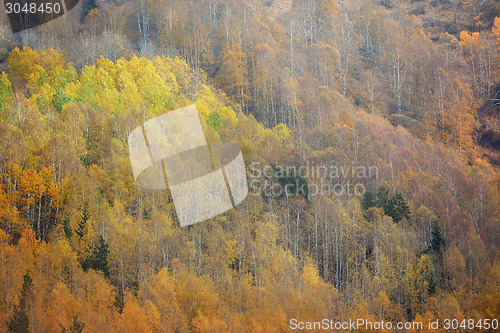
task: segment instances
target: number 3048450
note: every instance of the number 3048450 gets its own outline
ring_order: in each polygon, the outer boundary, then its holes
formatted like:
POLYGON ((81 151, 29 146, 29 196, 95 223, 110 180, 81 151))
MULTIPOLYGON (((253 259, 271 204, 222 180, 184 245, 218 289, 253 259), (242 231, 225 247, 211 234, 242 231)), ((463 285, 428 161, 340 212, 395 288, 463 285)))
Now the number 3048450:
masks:
POLYGON ((466 319, 461 320, 455 319, 444 319, 443 322, 443 328, 447 330, 459 330, 463 329, 476 330, 474 329, 483 330, 494 330, 496 331, 499 327, 499 321, 496 319, 482 319, 477 320, 471 319, 466 320, 466 319))
POLYGON ((62 11, 60 3, 54 2, 56 3, 39 3, 41 4, 33 3, 25 3, 23 4, 15 2, 17 3, 5 3, 7 14, 12 14, 10 13, 19 14, 23 13, 28 14, 51 14, 53 13, 58 14, 62 11))

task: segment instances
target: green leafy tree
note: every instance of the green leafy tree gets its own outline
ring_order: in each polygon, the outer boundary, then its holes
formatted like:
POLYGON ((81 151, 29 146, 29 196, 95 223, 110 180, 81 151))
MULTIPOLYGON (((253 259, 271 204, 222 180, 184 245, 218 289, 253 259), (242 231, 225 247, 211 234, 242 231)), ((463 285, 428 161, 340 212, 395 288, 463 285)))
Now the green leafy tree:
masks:
POLYGON ((66 95, 61 89, 57 88, 56 92, 53 96, 53 101, 52 103, 55 109, 60 113, 62 112, 62 109, 64 105, 72 100, 70 96, 66 95))
POLYGON ((210 114, 207 119, 207 124, 215 130, 217 130, 220 125, 224 122, 224 117, 217 112, 215 111, 210 114))
POLYGON ((12 87, 11 83, 8 81, 7 76, 5 73, 1 73, 3 74, 0 74, 0 110, 4 109, 8 101, 13 98, 13 94, 12 87))

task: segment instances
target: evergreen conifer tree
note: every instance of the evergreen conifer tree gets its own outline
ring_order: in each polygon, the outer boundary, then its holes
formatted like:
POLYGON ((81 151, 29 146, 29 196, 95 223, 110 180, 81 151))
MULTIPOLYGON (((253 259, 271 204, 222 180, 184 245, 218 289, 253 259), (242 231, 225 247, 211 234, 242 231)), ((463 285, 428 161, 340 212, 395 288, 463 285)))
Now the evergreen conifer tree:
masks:
POLYGON ((101 235, 96 246, 94 246, 92 254, 83 262, 82 267, 86 272, 90 268, 103 272, 106 277, 110 276, 109 275, 108 260, 109 250, 109 246, 101 235))
POLYGON ((386 215, 392 217, 394 222, 398 223, 405 217, 408 221, 410 217, 410 209, 404 197, 400 192, 396 191, 396 192, 388 201, 384 209, 386 215))
POLYGON ((362 206, 365 211, 368 210, 368 209, 376 206, 375 197, 371 191, 366 191, 363 197, 362 206))
POLYGON ((434 223, 433 228, 431 235, 432 236, 431 241, 429 247, 433 252, 439 253, 445 246, 446 248, 447 243, 441 228, 437 219, 434 223))
POLYGON ((63 227, 65 234, 68 239, 71 239, 73 232, 73 231, 70 225, 70 221, 68 217, 65 217, 63 220, 63 227))
POLYGON ((386 186, 382 186, 378 188, 376 194, 377 199, 376 203, 377 207, 382 208, 386 209, 385 208, 388 202, 389 192, 385 187, 386 186))
POLYGON ((76 231, 77 235, 81 238, 80 239, 84 236, 85 232, 85 228, 90 218, 90 213, 88 208, 88 204, 86 201, 83 206, 83 208, 81 216, 81 220, 78 225, 78 229, 76 231))

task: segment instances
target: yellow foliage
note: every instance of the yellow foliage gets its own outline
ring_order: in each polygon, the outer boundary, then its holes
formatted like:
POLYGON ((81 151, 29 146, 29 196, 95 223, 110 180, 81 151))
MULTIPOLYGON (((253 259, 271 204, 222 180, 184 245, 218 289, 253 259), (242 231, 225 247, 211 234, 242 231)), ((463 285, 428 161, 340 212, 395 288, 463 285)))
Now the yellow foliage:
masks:
MULTIPOLYGON (((500 44, 500 17, 495 17, 494 24, 492 28, 492 32, 493 34, 497 39, 497 43, 499 43, 500 44)), ((498 46, 500 47, 500 45, 498 46)))
MULTIPOLYGON (((79 315, 81 304, 69 290, 67 286, 62 282, 58 281, 52 291, 51 291, 48 304, 46 304, 46 313, 49 323, 57 323, 68 330, 71 326, 73 322, 73 317, 79 315)), ((52 326, 53 331, 59 332, 61 327, 52 326)))
POLYGON ((6 230, 11 234, 21 234, 25 230, 26 226, 23 220, 20 219, 18 211, 16 207, 12 205, 12 201, 14 198, 6 193, 4 189, 4 185, 0 183, 0 229, 6 230))
POLYGON ((28 247, 34 255, 38 252, 38 250, 43 243, 38 239, 37 238, 35 233, 33 229, 29 228, 26 228, 22 234, 19 244, 22 246, 28 247))
POLYGON ((289 129, 287 126, 281 123, 276 126, 275 127, 274 129, 277 134, 279 138, 282 143, 289 143, 291 139, 291 137, 289 129))
POLYGON ((152 332, 148 323, 148 316, 145 311, 138 303, 132 294, 128 294, 126 303, 123 309, 121 319, 122 317, 123 330, 126 331, 141 333, 142 332, 152 332))
POLYGON ((312 262, 308 261, 304 266, 304 268, 302 274, 302 279, 306 287, 309 288, 309 292, 313 292, 324 282, 323 280, 319 275, 316 267, 312 262))
POLYGON ((50 76, 57 73, 61 68, 69 68, 71 65, 62 54, 53 49, 44 49, 40 51, 34 50, 27 46, 24 46, 22 50, 16 47, 11 52, 8 59, 10 73, 26 80, 27 80, 30 75, 44 71, 50 76))
POLYGON ((342 111, 339 117, 340 120, 342 125, 348 127, 348 128, 352 128, 354 127, 354 123, 351 117, 344 111, 342 111))

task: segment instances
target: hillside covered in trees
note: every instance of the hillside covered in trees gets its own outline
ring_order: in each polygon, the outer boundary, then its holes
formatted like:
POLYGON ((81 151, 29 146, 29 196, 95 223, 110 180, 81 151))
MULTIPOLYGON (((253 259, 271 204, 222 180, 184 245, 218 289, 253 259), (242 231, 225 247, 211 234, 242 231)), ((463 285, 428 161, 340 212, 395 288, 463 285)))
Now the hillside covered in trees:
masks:
POLYGON ((500 7, 497 1, 423 0, 419 1, 253 0, 177 0, 99 1, 83 0, 76 9, 51 23, 13 35, 2 12, 0 30, 0 216, 0 332, 287 332, 292 318, 304 321, 364 319, 373 321, 420 322, 449 319, 500 319, 500 176, 498 172, 500 143, 499 86, 500 7), (205 222, 181 229, 171 197, 166 192, 138 189, 131 171, 127 138, 133 129, 160 114, 195 103, 208 141, 232 142, 241 146, 251 193, 236 209, 205 222), (290 172, 305 166, 325 167, 331 172, 302 174, 290 172), (343 190, 362 185, 363 193, 318 191, 339 185, 343 190), (266 191, 276 185, 294 188, 293 194, 266 191))

